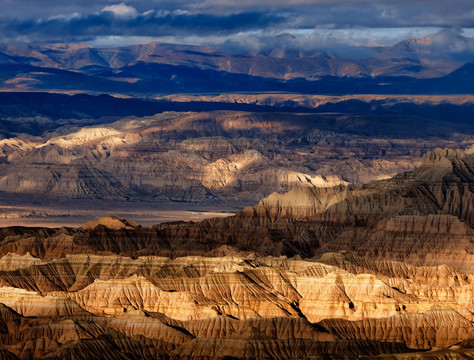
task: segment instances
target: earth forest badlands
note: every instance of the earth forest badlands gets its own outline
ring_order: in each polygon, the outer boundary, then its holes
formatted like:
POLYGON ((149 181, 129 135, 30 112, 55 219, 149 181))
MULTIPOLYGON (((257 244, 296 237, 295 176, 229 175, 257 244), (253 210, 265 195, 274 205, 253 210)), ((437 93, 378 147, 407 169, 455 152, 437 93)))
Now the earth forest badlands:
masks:
POLYGON ((0 359, 200 359, 474 359, 474 14, 472 1, 429 2, 424 0, 309 1, 151 0, 111 1, 0 0, 0 299, 0 359))

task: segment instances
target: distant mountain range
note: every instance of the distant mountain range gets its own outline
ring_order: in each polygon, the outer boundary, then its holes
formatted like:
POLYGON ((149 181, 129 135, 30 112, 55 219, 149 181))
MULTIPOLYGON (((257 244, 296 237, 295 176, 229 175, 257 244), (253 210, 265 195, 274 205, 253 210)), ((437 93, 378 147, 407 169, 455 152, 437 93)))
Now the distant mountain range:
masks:
POLYGON ((429 43, 430 38, 405 41, 392 47, 367 48, 371 56, 357 59, 320 52, 297 52, 286 49, 276 51, 264 50, 243 55, 230 54, 211 47, 164 44, 155 43, 108 49, 93 48, 85 44, 60 44, 44 46, 22 45, 0 46, 0 91, 45 91, 104 93, 113 93, 140 96, 170 93, 243 92, 267 91, 334 94, 363 93, 437 94, 474 93, 474 65, 445 60, 433 60, 419 44, 429 43))
MULTIPOLYGON (((86 73, 95 74, 108 70, 120 73, 122 68, 127 68, 140 63, 153 64, 163 64, 188 67, 287 80, 298 78, 309 80, 316 80, 322 76, 349 77, 374 76, 407 76, 419 78, 431 78, 445 75, 464 64, 460 61, 433 59, 433 43, 437 38, 437 34, 418 39, 409 39, 392 46, 363 47, 364 51, 362 57, 360 48, 347 46, 344 55, 318 50, 310 50, 312 44, 308 44, 308 49, 298 49, 292 43, 296 38, 290 34, 282 34, 274 38, 279 40, 284 39, 283 44, 273 45, 256 50, 242 50, 238 53, 226 51, 217 46, 205 46, 153 43, 115 48, 95 48, 87 44, 52 44, 40 46, 32 45, 8 45, 0 46, 0 64, 17 64, 69 70, 78 70, 86 73)), ((456 41, 467 44, 471 39, 457 35, 456 41)))

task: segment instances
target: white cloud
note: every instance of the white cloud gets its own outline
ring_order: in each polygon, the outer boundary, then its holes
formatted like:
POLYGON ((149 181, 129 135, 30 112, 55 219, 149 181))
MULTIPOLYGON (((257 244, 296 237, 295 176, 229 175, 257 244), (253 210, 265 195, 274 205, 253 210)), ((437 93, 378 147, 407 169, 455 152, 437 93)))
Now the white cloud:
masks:
POLYGON ((110 5, 103 8, 102 11, 103 12, 107 11, 112 12, 118 17, 129 19, 132 19, 137 17, 138 16, 138 12, 134 7, 126 5, 125 3, 121 3, 121 4, 110 5))
POLYGON ((80 17, 81 15, 80 13, 76 12, 73 13, 68 15, 59 14, 61 15, 52 16, 48 18, 48 21, 57 19, 68 20, 69 20, 80 17))

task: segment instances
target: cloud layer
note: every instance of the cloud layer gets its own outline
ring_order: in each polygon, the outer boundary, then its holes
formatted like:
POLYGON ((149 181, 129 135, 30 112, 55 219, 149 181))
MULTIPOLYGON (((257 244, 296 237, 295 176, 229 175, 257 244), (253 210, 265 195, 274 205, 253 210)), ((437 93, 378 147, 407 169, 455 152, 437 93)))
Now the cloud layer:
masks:
POLYGON ((64 40, 72 40, 86 37, 118 35, 127 36, 164 36, 179 33, 184 35, 197 33, 202 35, 217 34, 229 34, 235 32, 264 28, 269 28, 285 20, 281 16, 259 12, 245 12, 219 16, 214 14, 192 13, 185 11, 156 11, 152 10, 139 14, 135 8, 122 4, 104 7, 100 12, 86 15, 74 14, 70 16, 55 16, 45 20, 41 19, 23 20, 14 20, 3 24, 2 34, 12 38, 20 36, 27 37, 33 40, 53 39, 60 37, 64 40))
MULTIPOLYGON (((474 30, 474 10, 471 0, 434 1, 430 0, 291 0, 201 0, 197 1, 177 0, 129 0, 125 1, 101 0, 62 1, 54 0, 33 1, 29 0, 0 0, 2 11, 0 18, 0 29, 4 41, 40 42, 87 41, 105 44, 107 39, 123 44, 128 39, 175 39, 190 43, 197 39, 201 42, 218 40, 226 44, 248 42, 247 47, 268 41, 277 33, 288 31, 294 32, 307 31, 300 39, 329 45, 350 42, 354 45, 371 45, 385 41, 395 43, 411 32, 419 34, 421 29, 459 29, 474 30)), ((458 42, 456 46, 449 45, 452 51, 463 54, 472 52, 469 46, 458 42)))

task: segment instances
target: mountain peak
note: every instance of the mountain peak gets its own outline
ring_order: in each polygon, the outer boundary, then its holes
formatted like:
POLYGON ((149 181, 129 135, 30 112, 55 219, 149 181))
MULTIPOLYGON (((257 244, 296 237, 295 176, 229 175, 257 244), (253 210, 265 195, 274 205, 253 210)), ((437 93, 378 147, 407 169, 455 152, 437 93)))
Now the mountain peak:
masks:
POLYGON ((418 168, 411 172, 400 174, 393 178, 397 180, 404 179, 419 182, 433 183, 443 181, 450 182, 455 181, 457 182, 474 181, 474 149, 462 150, 456 149, 437 148, 426 153, 423 158, 422 165, 418 168))
POLYGON ((285 38, 286 39, 294 39, 296 38, 293 34, 289 33, 280 33, 282 34, 275 35, 274 38, 277 39, 285 38))
POLYGON ((107 216, 94 220, 92 220, 83 225, 81 228, 87 230, 93 229, 100 225, 104 226, 110 229, 116 230, 123 229, 131 230, 136 228, 140 226, 138 223, 114 216, 107 216))
POLYGON ((442 166, 446 164, 451 164, 450 157, 463 157, 466 153, 459 149, 436 148, 436 149, 427 152, 423 157, 423 165, 431 165, 442 166))

